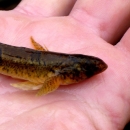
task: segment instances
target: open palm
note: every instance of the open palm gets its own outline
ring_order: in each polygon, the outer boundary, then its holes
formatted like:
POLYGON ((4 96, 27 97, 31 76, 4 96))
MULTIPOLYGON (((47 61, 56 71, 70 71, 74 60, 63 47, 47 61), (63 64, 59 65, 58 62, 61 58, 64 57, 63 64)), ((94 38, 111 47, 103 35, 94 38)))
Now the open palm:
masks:
POLYGON ((68 1, 64 0, 62 2, 57 0, 41 1, 35 1, 23 0, 18 7, 11 11, 6 12, 4 11, 0 11, 0 42, 16 46, 22 46, 32 48, 30 37, 31 36, 39 43, 46 46, 51 51, 67 53, 76 53, 95 56, 104 60, 108 65, 108 69, 104 72, 89 79, 81 83, 67 86, 61 86, 54 92, 44 96, 39 97, 35 96, 36 91, 24 91, 11 87, 10 83, 19 81, 6 76, 0 75, 0 129, 3 130, 24 130, 22 129, 31 130, 54 130, 72 130, 70 129, 79 130, 121 130, 130 119, 129 110, 130 112, 130 64, 130 29, 125 33, 125 31, 130 25, 130 16, 129 12, 130 2, 129 0, 123 2, 120 0, 116 3, 111 0, 109 2, 106 0, 99 0, 93 3, 93 1, 79 0, 68 1), (114 46, 113 45, 123 34, 126 33, 119 43, 114 46))

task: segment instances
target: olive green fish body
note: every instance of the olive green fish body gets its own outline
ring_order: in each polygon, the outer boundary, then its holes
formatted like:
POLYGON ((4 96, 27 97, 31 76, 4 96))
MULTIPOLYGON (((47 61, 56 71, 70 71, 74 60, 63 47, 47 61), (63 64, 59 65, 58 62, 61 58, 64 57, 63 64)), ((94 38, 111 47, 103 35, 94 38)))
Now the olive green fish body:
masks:
MULTIPOLYGON (((0 43, 0 73, 9 76, 20 79, 25 79, 23 80, 30 81, 28 83, 33 86, 33 83, 38 84, 42 84, 47 87, 45 87, 47 92, 51 90, 47 90, 49 85, 47 84, 51 84, 50 86, 53 92, 53 87, 52 83, 56 87, 58 87, 58 85, 65 85, 79 82, 83 80, 91 77, 96 74, 103 72, 107 67, 107 65, 100 59, 96 57, 83 55, 79 54, 68 54, 45 51, 36 50, 23 47, 19 47, 7 45, 2 43, 0 43)), ((13 85, 17 87, 19 86, 15 85, 13 85)))

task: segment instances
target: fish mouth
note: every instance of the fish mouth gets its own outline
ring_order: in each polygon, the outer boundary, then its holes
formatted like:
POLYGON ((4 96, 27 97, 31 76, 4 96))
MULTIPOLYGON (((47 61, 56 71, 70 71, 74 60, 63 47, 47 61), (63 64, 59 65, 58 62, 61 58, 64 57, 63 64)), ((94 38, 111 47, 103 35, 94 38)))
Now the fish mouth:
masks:
POLYGON ((100 72, 101 72, 105 71, 108 67, 108 66, 103 60, 102 63, 101 62, 98 66, 100 70, 100 72))
POLYGON ((108 68, 108 66, 104 61, 100 59, 96 59, 94 62, 94 63, 90 68, 88 75, 90 77, 103 72, 104 71, 108 68))

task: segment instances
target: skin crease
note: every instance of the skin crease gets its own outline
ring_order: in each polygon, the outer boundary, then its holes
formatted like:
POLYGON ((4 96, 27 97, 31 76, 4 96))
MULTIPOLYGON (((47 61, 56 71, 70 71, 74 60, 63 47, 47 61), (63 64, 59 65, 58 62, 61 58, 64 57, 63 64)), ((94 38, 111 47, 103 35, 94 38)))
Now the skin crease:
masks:
POLYGON ((104 72, 85 81, 79 84, 64 86, 60 86, 59 89, 54 92, 41 97, 35 97, 36 92, 27 92, 11 87, 9 84, 13 82, 17 82, 19 81, 6 76, 0 75, 0 129, 5 130, 9 129, 12 130, 21 130, 25 129, 30 130, 54 130, 70 130, 72 129, 77 130, 81 129, 82 130, 123 130, 124 126, 130 119, 130 89, 129 85, 130 79, 130 65, 129 67, 130 59, 130 22, 130 15, 129 10, 130 4, 129 0, 124 1, 120 0, 117 3, 112 0, 100 0, 96 1, 88 0, 78 0, 76 1, 62 0, 62 2, 58 0, 49 0, 49 2, 32 0, 23 0, 18 7, 10 11, 0 11, 0 42, 17 46, 23 46, 32 48, 29 37, 33 36, 36 41, 42 45, 44 45, 51 51, 70 53, 79 53, 96 56, 104 60, 108 65, 108 69, 104 72), (115 47, 109 43, 116 44, 115 47), (121 38, 120 42, 116 42, 121 38), (68 16, 68 11, 70 12, 68 16))

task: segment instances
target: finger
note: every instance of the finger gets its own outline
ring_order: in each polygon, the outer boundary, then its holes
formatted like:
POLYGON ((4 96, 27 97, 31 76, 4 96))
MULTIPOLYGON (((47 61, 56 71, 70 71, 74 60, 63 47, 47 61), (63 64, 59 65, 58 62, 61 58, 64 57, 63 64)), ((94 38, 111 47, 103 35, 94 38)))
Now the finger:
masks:
MULTIPOLYGON (((121 40, 116 46, 118 49, 119 50, 125 55, 125 56, 124 60, 128 61, 127 62, 127 63, 124 62, 123 65, 124 69, 125 67, 125 65, 127 65, 126 72, 124 70, 125 75, 127 75, 127 79, 126 77, 127 80, 129 75, 129 78, 130 79, 130 72, 127 70, 130 70, 129 66, 130 60, 130 26, 129 28, 121 40)), ((128 86, 129 87, 124 86, 126 91, 124 98, 124 100, 125 98, 127 103, 128 101, 128 107, 125 107, 130 109, 130 87, 128 86)), ((130 122, 130 115, 128 115, 128 118, 130 122)), ((128 81, 128 85, 129 83, 130 80, 129 80, 128 81)), ((130 112, 126 113, 127 114, 130 112)))
POLYGON ((74 4, 76 0, 61 0, 63 1, 59 0, 37 0, 39 1, 35 0, 23 0, 18 6, 15 10, 17 10, 21 12, 22 13, 36 15, 48 16, 46 17, 51 16, 55 16, 68 15, 74 4))
POLYGON ((71 13, 72 18, 73 17, 84 24, 86 27, 90 29, 101 37, 108 42, 114 43, 117 42, 117 41, 127 29, 130 25, 130 0, 123 1, 121 0, 116 1, 110 0, 100 0, 96 1, 88 0, 78 0, 75 5, 71 13))

